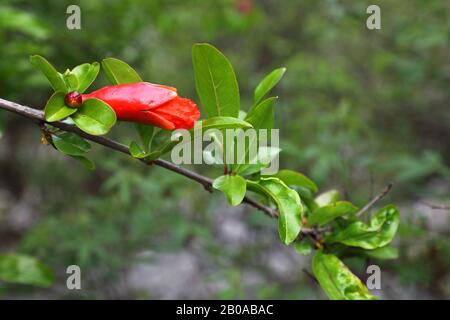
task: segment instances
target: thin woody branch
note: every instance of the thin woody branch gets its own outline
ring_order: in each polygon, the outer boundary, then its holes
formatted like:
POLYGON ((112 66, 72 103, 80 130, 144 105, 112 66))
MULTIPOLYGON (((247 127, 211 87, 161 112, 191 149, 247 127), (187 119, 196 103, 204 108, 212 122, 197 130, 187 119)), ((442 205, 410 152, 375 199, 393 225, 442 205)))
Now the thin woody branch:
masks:
MULTIPOLYGON (((86 139, 118 152, 131 156, 128 146, 104 137, 91 135, 74 126, 60 121, 48 123, 48 124, 64 131, 74 133, 86 139)), ((197 173, 174 164, 168 161, 161 159, 150 161, 143 159, 137 159, 147 165, 156 165, 177 173, 201 184, 207 191, 212 192, 212 186, 213 180, 210 178, 197 173)), ((25 117, 39 124, 47 123, 45 120, 43 111, 32 108, 13 102, 6 100, 0 98, 0 108, 25 117)), ((277 210, 262 204, 246 196, 243 201, 249 205, 261 211, 272 218, 277 218, 278 214, 277 210)), ((360 210, 357 213, 358 216, 369 209, 389 192, 392 187, 392 182, 385 187, 385 189, 360 210)), ((328 228, 302 228, 301 234, 315 237, 320 234, 331 230, 328 228)))
MULTIPOLYGON (((59 121, 48 123, 48 124, 64 131, 74 133, 86 139, 118 152, 120 152, 131 156, 128 146, 104 137, 91 135, 81 130, 75 126, 59 121)), ((181 167, 163 159, 159 159, 152 161, 148 161, 144 159, 139 159, 142 163, 149 165, 156 165, 184 176, 203 185, 205 189, 211 192, 213 190, 212 186, 213 180, 208 177, 202 175, 190 170, 181 167)), ((0 108, 20 115, 34 121, 39 124, 46 123, 43 111, 32 108, 13 102, 6 100, 0 98, 0 108)), ((246 196, 243 201, 249 205, 261 211, 267 215, 274 218, 278 217, 278 212, 274 209, 264 205, 246 196)), ((306 234, 312 232, 316 233, 318 231, 311 229, 306 229, 302 232, 306 234)))
POLYGON ((362 208, 354 215, 358 216, 362 215, 362 214, 370 209, 374 204, 380 200, 386 195, 389 193, 392 188, 393 184, 391 181, 388 185, 386 185, 382 192, 377 195, 362 208))

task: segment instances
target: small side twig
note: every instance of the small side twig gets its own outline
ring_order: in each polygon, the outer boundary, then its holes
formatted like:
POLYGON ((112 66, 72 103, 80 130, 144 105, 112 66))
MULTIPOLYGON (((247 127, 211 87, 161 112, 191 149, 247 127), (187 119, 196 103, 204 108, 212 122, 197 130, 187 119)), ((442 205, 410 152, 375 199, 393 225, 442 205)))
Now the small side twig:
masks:
POLYGON ((301 270, 311 279, 317 284, 319 284, 319 283, 315 276, 306 269, 304 268, 301 270))
POLYGON ((361 215, 368 210, 377 202, 381 199, 387 194, 389 193, 393 185, 393 184, 391 181, 389 184, 385 186, 385 187, 381 193, 377 195, 362 208, 354 215, 359 216, 361 215))

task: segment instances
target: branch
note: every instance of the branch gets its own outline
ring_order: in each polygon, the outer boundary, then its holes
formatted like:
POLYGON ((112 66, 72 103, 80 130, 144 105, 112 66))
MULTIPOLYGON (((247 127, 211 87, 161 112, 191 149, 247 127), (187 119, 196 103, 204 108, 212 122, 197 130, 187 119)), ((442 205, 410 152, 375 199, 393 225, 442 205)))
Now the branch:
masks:
MULTIPOLYGON (((90 141, 94 142, 112 150, 126 154, 131 156, 128 146, 122 144, 104 137, 91 135, 81 130, 75 126, 59 121, 49 123, 45 121, 44 115, 43 111, 32 108, 9 101, 0 98, 0 108, 25 117, 39 124, 46 123, 67 132, 74 133, 90 141)), ((159 159, 152 161, 148 161, 144 159, 140 159, 132 158, 142 162, 147 165, 156 165, 177 173, 201 184, 207 191, 212 192, 213 188, 212 187, 213 180, 210 178, 181 167, 163 159, 159 159)), ((264 205, 246 196, 243 201, 249 205, 261 211, 272 218, 278 218, 278 212, 270 207, 264 205)), ((305 235, 311 234, 315 234, 326 231, 315 229, 303 228, 301 233, 305 235)))
POLYGON ((354 215, 359 216, 361 215, 368 210, 377 202, 381 199, 387 194, 389 193, 393 185, 393 183, 392 182, 385 186, 385 187, 381 193, 376 196, 370 201, 354 215))

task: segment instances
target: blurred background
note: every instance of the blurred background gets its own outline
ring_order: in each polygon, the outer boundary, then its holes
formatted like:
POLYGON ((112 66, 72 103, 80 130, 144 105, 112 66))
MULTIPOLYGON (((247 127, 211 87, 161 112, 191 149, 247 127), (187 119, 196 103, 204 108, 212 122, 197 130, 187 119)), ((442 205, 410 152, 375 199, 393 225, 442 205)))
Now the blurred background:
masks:
MULTIPOLYGON (((136 68, 145 80, 177 87, 181 95, 197 100, 191 62, 191 45, 196 42, 210 42, 225 53, 234 66, 239 81, 243 106, 250 106, 253 89, 262 77, 276 67, 287 66, 286 76, 275 91, 280 98, 276 108, 276 126, 281 129, 281 166, 303 172, 317 182, 322 191, 335 187, 348 199, 362 206, 389 182, 394 181, 394 188, 379 205, 395 202, 401 209, 401 226, 394 244, 401 252, 398 260, 375 262, 382 268, 382 290, 375 293, 386 299, 450 299, 450 211, 431 208, 430 204, 450 206, 450 22, 450 2, 442 0, 361 1, 201 0, 132 0, 40 1, 2 0, 0 6, 0 97, 40 109, 52 93, 46 79, 29 64, 29 54, 42 54, 61 71, 84 62, 99 61, 106 57, 120 58, 136 68), (371 3, 381 6, 381 30, 366 29, 366 9, 371 3), (66 9, 72 3, 81 7, 81 30, 68 30, 66 9)), ((0 110, 0 252, 16 252, 36 256, 56 273, 56 283, 48 289, 0 283, 0 298, 104 299, 123 298, 315 299, 325 297, 321 290, 306 274, 310 267, 310 257, 302 257, 280 243, 274 221, 248 206, 229 207, 220 193, 208 195, 203 189, 184 178, 158 167, 146 167, 131 159, 96 146, 90 156, 98 166, 94 172, 40 142, 40 132, 37 126, 18 116, 0 110), (69 291, 66 287, 66 266, 78 264, 82 271, 82 290, 69 291)), ((126 144, 136 136, 132 126, 123 122, 110 135, 126 144)), ((366 260, 345 261, 364 280, 366 260)), ((194 167, 199 171, 212 177, 220 174, 220 168, 194 167)), ((102 73, 92 89, 107 84, 102 73)))

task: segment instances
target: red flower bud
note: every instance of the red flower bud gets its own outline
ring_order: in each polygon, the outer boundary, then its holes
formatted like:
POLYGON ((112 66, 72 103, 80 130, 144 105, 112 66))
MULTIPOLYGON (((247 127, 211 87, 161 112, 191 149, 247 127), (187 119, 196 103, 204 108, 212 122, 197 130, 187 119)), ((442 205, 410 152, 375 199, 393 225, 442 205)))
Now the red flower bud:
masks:
POLYGON ((73 108, 77 108, 81 106, 82 104, 82 95, 79 93, 75 91, 71 92, 69 92, 65 97, 65 104, 70 107, 73 108))
POLYGON ((191 100, 179 97, 175 88, 146 82, 139 82, 139 83, 115 85, 102 88, 89 94, 82 94, 83 101, 90 98, 96 98, 101 100, 106 103, 114 109, 118 120, 135 122, 153 125, 165 129, 170 130, 182 128, 185 129, 191 129, 200 115, 197 105, 191 100))

